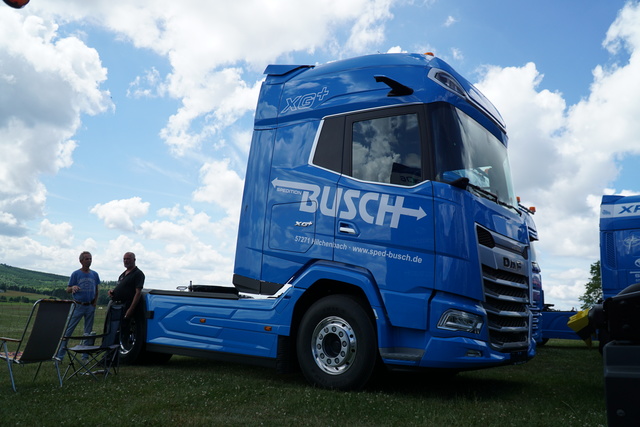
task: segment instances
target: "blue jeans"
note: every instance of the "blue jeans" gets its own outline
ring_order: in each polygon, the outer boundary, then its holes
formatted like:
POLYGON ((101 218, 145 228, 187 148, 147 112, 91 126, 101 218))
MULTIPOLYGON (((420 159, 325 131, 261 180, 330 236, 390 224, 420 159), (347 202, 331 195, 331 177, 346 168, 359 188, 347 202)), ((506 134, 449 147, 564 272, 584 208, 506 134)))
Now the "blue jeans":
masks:
MULTIPOLYGON (((67 330, 65 332, 65 336, 71 336, 73 333, 80 320, 84 318, 84 335, 90 335, 93 327, 95 311, 95 306, 89 305, 75 304, 73 312, 68 324, 67 330)), ((61 361, 64 357, 67 350, 67 341, 63 339, 57 357, 61 361)), ((83 354, 83 358, 88 358, 88 355, 83 354)), ((85 342, 86 345, 90 343, 85 342)))

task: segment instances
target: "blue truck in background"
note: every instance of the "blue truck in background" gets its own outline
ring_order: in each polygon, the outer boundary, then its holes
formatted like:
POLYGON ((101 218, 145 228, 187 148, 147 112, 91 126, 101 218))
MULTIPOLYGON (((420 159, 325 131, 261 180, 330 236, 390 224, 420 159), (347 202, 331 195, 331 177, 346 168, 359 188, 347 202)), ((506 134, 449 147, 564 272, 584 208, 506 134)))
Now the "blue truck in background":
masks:
POLYGON ((629 196, 613 195, 606 195, 602 198, 600 218, 600 263, 602 291, 602 302, 595 305, 588 310, 589 330, 597 336, 601 350, 609 341, 640 344, 640 280, 640 195, 629 196))
POLYGON ((603 356, 605 392, 608 426, 636 426, 640 417, 640 396, 637 391, 640 386, 640 196, 605 195, 602 199, 600 218, 600 259, 603 300, 589 309, 586 324, 583 328, 586 333, 597 335, 603 356))
POLYGON ((607 195, 602 197, 600 220, 600 252, 603 299, 613 297, 626 288, 640 282, 640 196, 607 195))
MULTIPOLYGON (((599 227, 600 251, 600 266, 602 293, 602 300, 605 301, 620 294, 629 288, 634 289, 634 285, 640 283, 640 196, 603 195, 601 203, 599 227)), ((592 317, 602 317, 602 303, 582 311, 551 310, 552 304, 545 304, 543 290, 540 299, 532 298, 532 302, 539 301, 532 309, 535 318, 537 312, 541 312, 540 331, 539 335, 534 332, 534 338, 540 346, 550 339, 587 339, 591 335, 595 335, 599 342, 600 350, 610 340, 606 325, 602 324, 602 320, 592 320, 592 327, 583 329, 583 333, 579 334, 569 326, 573 317, 588 314, 592 317)), ((537 281, 532 279, 532 290, 538 288, 537 281)), ((533 258, 535 264, 535 253, 532 247, 533 258)))
POLYGON ((536 345, 532 337, 530 230, 512 189, 505 124, 497 110, 476 88, 441 59, 428 54, 377 54, 318 65, 268 65, 258 100, 244 187, 232 285, 192 286, 182 290, 145 290, 142 306, 130 325, 131 334, 122 338, 122 358, 127 362, 168 359, 172 354, 256 363, 276 368, 280 372, 299 370, 312 385, 343 390, 362 388, 371 378, 377 365, 396 370, 435 368, 458 371, 526 362, 534 356, 536 345))

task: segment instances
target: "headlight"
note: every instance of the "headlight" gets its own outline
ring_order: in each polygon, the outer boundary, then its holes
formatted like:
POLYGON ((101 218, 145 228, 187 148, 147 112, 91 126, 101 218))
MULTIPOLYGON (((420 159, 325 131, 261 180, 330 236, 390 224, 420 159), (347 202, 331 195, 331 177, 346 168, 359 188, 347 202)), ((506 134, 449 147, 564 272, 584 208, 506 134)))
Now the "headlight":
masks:
POLYGON ((447 330, 468 332, 470 333, 479 334, 484 323, 481 316, 458 310, 451 309, 444 312, 438 323, 438 328, 447 330))

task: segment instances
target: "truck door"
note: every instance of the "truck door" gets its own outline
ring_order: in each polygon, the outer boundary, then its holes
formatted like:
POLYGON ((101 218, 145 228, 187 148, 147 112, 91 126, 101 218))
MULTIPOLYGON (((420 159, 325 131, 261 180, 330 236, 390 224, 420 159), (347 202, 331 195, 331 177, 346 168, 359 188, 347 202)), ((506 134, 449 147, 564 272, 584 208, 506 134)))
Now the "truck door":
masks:
POLYGON ((332 260, 333 254, 335 219, 334 215, 336 187, 339 174, 310 165, 309 158, 316 138, 330 138, 332 126, 327 125, 319 128, 319 122, 306 122, 279 128, 275 139, 267 199, 267 224, 263 252, 262 280, 283 284, 310 260, 332 260))
POLYGON ((337 195, 339 201, 336 219, 334 260, 364 267, 373 273, 393 325, 422 329, 427 328, 427 299, 433 288, 434 270, 434 238, 433 191, 431 183, 426 178, 430 176, 430 164, 426 138, 427 133, 424 107, 418 105, 389 108, 346 116, 345 123, 343 174, 338 182, 337 195))

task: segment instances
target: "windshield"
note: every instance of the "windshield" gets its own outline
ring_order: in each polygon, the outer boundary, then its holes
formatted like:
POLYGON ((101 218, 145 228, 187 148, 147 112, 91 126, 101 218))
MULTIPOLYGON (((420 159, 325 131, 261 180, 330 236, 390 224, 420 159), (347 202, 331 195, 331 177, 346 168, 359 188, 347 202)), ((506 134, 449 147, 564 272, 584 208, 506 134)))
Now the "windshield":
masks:
POLYGON ((485 197, 494 198, 498 202, 512 206, 518 206, 512 187, 511 176, 506 147, 492 134, 473 119, 460 110, 448 104, 438 103, 433 106, 433 121, 432 126, 435 145, 435 162, 436 180, 444 182, 452 182, 460 178, 468 178, 471 185, 479 190, 478 194, 485 197))

